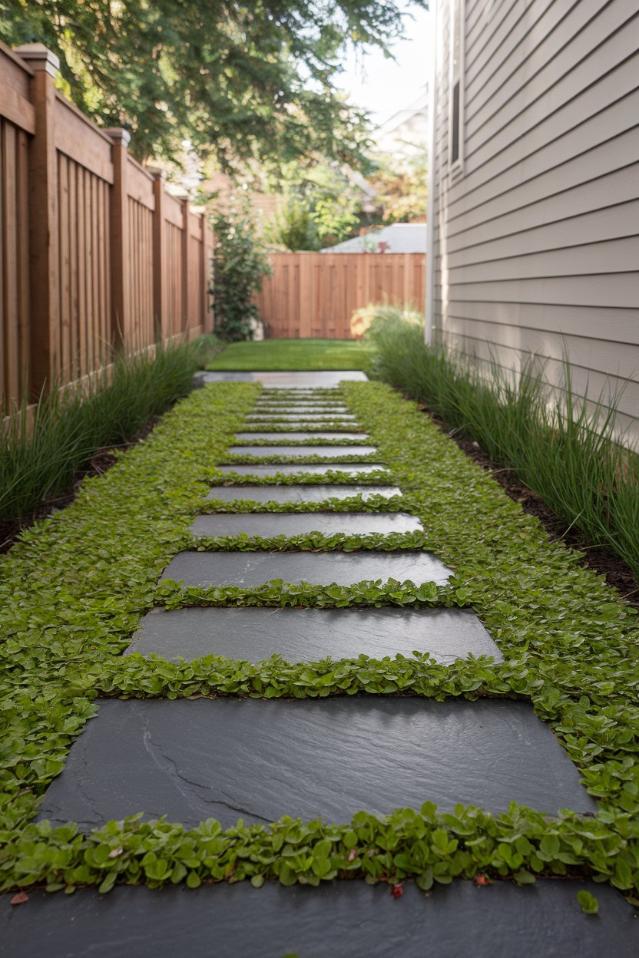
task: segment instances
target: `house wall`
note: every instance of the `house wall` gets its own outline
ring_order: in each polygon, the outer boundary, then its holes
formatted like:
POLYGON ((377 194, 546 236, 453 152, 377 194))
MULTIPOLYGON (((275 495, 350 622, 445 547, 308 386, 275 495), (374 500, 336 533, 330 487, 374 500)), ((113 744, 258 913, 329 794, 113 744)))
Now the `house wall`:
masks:
POLYGON ((449 175, 449 35, 452 0, 438 0, 435 71, 434 156, 431 161, 433 284, 430 314, 433 337, 481 364, 493 357, 506 368, 517 368, 531 353, 546 358, 545 376, 552 385, 562 385, 562 356, 570 358, 575 391, 607 406, 611 395, 618 395, 618 423, 630 441, 639 442, 639 12, 636 0, 466 0, 464 14, 463 171, 456 178, 449 175))

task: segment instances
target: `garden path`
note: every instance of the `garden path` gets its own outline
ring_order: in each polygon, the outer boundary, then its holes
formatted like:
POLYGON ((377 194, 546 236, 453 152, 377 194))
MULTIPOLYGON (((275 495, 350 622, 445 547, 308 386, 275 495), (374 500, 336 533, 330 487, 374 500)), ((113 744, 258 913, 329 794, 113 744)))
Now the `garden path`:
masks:
MULTIPOLYGON (((144 808, 146 816, 193 824, 214 816, 227 828, 241 818, 247 823, 267 823, 285 815, 345 821, 361 808, 380 814, 431 800, 447 810, 462 801, 500 812, 512 799, 554 815, 565 806, 586 814, 596 808, 554 735, 526 703, 494 700, 438 702, 408 697, 359 697, 291 700, 230 699, 105 701, 72 748, 64 771, 47 790, 40 817, 93 827, 144 808)), ((11 955, 77 955, 95 953, 134 956, 195 955, 321 958, 325 956, 482 956, 635 954, 630 912, 620 896, 608 887, 597 888, 603 916, 592 920, 577 909, 574 894, 588 883, 542 881, 525 890, 504 882, 484 888, 460 880, 426 897, 409 885, 390 894, 388 887, 344 882, 317 888, 235 885, 154 891, 117 887, 102 902, 93 891, 79 892, 71 899, 33 894, 29 909, 11 914, 11 955)), ((339 380, 366 378, 361 374, 206 374, 204 380, 259 379, 265 386, 229 453, 242 457, 287 456, 287 465, 249 462, 224 466, 223 471, 258 477, 293 473, 300 482, 270 486, 228 484, 209 493, 220 510, 194 519, 194 535, 295 536, 309 533, 391 534, 421 530, 418 518, 395 510, 372 512, 268 512, 263 503, 317 503, 334 496, 377 493, 390 498, 400 492, 390 481, 377 486, 358 485, 358 478, 386 464, 378 462, 330 464, 330 456, 378 454, 343 401, 339 380), (322 474, 325 464, 294 464, 295 456, 320 454, 343 478, 343 485, 304 485, 305 477, 322 474), (251 511, 224 512, 236 500, 252 500, 251 511)), ((419 650, 442 662, 472 655, 502 656, 474 612, 458 609, 193 608, 154 610, 145 617, 130 651, 189 659, 212 653, 256 662, 276 653, 292 663, 367 654, 376 658, 419 650)), ((193 551, 177 555, 164 574, 192 585, 258 585, 273 579, 344 584, 379 578, 445 583, 453 572, 425 551, 193 551)))

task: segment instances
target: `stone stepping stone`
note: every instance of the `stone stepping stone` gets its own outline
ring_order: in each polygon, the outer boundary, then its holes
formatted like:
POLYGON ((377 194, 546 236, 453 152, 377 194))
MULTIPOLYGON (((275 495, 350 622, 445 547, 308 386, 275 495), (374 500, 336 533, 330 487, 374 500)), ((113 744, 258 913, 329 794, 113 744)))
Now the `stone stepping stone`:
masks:
POLYGON ((376 447, 364 445, 351 445, 347 447, 331 446, 302 446, 274 445, 267 448, 258 446, 243 445, 231 446, 228 451, 230 455, 246 456, 246 455, 263 457, 274 456, 301 457, 315 455, 327 458, 337 458, 352 455, 368 455, 378 451, 376 447))
POLYGON ((342 371, 327 371, 307 372, 295 371, 285 372, 263 371, 242 371, 238 372, 226 371, 205 371, 195 374, 196 381, 200 383, 212 383, 228 381, 253 382, 260 382, 272 388, 292 388, 299 387, 306 389, 313 387, 336 387, 341 381, 367 381, 367 377, 364 372, 357 370, 346 370, 342 371))
MULTIPOLYGON (((328 499, 342 499, 358 496, 365 499, 378 495, 388 498, 401 495, 399 487, 387 485, 354 485, 350 486, 326 484, 304 485, 256 485, 215 486, 205 498, 226 502, 241 500, 248 500, 256 502, 274 502, 281 503, 304 502, 321 502, 328 499)), ((298 472, 296 467, 292 472, 298 472)), ((251 469, 256 467, 245 467, 251 469)))
POLYGON ((336 405, 284 403, 276 405, 270 404, 263 405, 257 404, 249 415, 253 415, 266 416, 266 415, 287 417, 295 415, 305 415, 327 417, 337 416, 344 417, 353 417, 354 414, 343 405, 336 405))
POLYGON ((302 411, 289 414, 253 414, 246 417, 246 423, 276 422, 301 424, 305 423, 322 425, 323 423, 336 422, 347 424, 356 423, 357 421, 354 416, 346 415, 335 415, 313 414, 306 413, 302 411))
POLYGON ((363 881, 324 882, 318 887, 284 887, 273 881, 256 890, 248 881, 189 889, 182 885, 151 890, 142 886, 117 886, 107 895, 100 897, 95 889, 79 889, 72 895, 48 894, 42 889, 30 889, 27 906, 11 907, 8 894, 0 897, 0 933, 8 958, 32 958, 39 955, 72 958, 98 953, 106 958, 173 958, 188 951, 189 958, 269 958, 298 955, 302 958, 364 958, 426 958, 510 958, 517 954, 550 958, 604 958, 635 958, 639 952, 639 925, 633 908, 611 887, 590 882, 541 880, 531 887, 519 888, 506 880, 481 889, 469 881, 457 880, 425 897, 412 882, 406 882, 401 900, 395 902, 384 882, 372 887, 363 881), (601 907, 597 918, 582 914, 575 896, 582 889, 598 897, 601 907))
POLYGON ((360 809, 383 815, 398 807, 419 807, 428 800, 451 812, 456 803, 473 804, 493 812, 504 811, 512 800, 556 816, 563 807, 594 814, 597 807, 581 786, 578 772, 550 730, 526 703, 493 700, 437 702, 418 698, 361 696, 306 700, 205 699, 189 700, 105 700, 71 748, 63 771, 50 785, 39 808, 39 818, 58 823, 73 821, 85 829, 141 811, 147 820, 161 817, 192 826, 213 816, 228 828, 241 818, 247 823, 268 823, 285 815, 345 823, 360 809))
POLYGON ((335 659, 354 658, 361 654, 379 659, 400 653, 409 657, 415 651, 430 653, 438 662, 447 663, 470 656, 490 655, 497 661, 502 661, 501 653, 475 614, 469 610, 453 609, 327 609, 194 607, 168 611, 156 608, 144 616, 128 653, 155 654, 171 660, 197 658, 212 654, 256 662, 277 654, 290 662, 318 661, 327 657, 335 659))
POLYGON ((290 536, 318 532, 328 535, 340 533, 351 535, 361 535, 399 533, 423 531, 423 527, 419 519, 405 513, 314 513, 261 513, 204 515, 196 518, 190 530, 194 535, 211 537, 220 536, 233 536, 243 534, 266 537, 281 535, 290 536))
POLYGON ((368 439, 368 434, 361 432, 336 432, 332 431, 300 432, 288 430, 284 432, 255 431, 235 433, 235 439, 243 441, 280 441, 284 440, 293 441, 311 441, 320 439, 331 440, 349 440, 360 443, 368 439))
POLYGON ((332 472, 337 472, 345 474, 365 474, 388 469, 384 464, 364 463, 341 464, 337 463, 331 465, 317 464, 281 464, 277 465, 269 464, 237 465, 217 466, 216 470, 226 475, 234 473, 241 475, 268 476, 274 476, 279 473, 286 474, 314 475, 326 473, 328 468, 332 472))
POLYGON ((289 583, 307 582, 318 585, 349 585, 365 580, 410 580, 417 585, 428 582, 444 585, 453 573, 432 555, 422 552, 384 552, 364 551, 357 553, 325 552, 282 552, 261 550, 253 552, 234 551, 210 552, 185 551, 178 553, 165 570, 162 577, 183 582, 188 586, 233 586, 254 587, 278 578, 289 583))

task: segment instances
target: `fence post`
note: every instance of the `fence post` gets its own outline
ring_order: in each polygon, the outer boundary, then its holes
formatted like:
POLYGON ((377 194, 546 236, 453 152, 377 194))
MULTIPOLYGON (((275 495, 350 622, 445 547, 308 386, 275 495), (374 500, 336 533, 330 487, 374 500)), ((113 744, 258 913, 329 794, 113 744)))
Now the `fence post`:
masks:
POLYGON ((212 331, 210 304, 211 268, 211 256, 212 252, 211 233, 208 221, 207 214, 203 212, 200 217, 201 233, 201 244, 200 248, 201 260, 201 275, 203 287, 202 292, 202 311, 201 320, 203 333, 207 333, 212 331))
POLYGON ((55 140, 55 120, 56 98, 54 82, 59 68, 59 59, 42 44, 34 43, 17 47, 15 51, 33 70, 32 97, 35 115, 35 131, 30 148, 30 216, 29 227, 31 300, 30 371, 31 398, 36 399, 44 387, 52 382, 61 372, 59 364, 59 279, 57 158, 55 140))
POLYGON ((186 332, 190 339, 189 293, 190 267, 189 258, 190 245, 189 228, 189 201, 188 197, 182 197, 180 200, 182 215, 181 260, 182 275, 181 276, 182 285, 181 292, 181 330, 186 332))
POLYGON ((110 193, 110 251, 112 294, 112 321, 111 334, 113 347, 122 346, 128 349, 136 349, 140 344, 130 342, 131 324, 128 295, 130 279, 128 228, 127 159, 130 134, 123 128, 105 129, 112 141, 113 184, 110 193))
POLYGON ((164 186, 164 172, 158 168, 148 167, 149 171, 153 174, 154 211, 153 216, 153 292, 155 337, 157 342, 162 342, 167 338, 168 332, 166 328, 167 319, 166 244, 166 234, 164 226, 165 215, 164 208, 165 191, 164 186))

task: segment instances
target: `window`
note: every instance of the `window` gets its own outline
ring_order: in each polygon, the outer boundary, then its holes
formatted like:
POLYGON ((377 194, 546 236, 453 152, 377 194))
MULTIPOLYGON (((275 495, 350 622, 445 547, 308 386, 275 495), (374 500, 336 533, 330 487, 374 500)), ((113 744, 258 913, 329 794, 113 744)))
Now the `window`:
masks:
POLYGON ((463 48, 464 20, 464 0, 450 0, 450 88, 449 100, 450 104, 449 126, 450 130, 449 141, 449 160, 451 177, 460 174, 463 169, 463 82, 464 52, 463 48))

